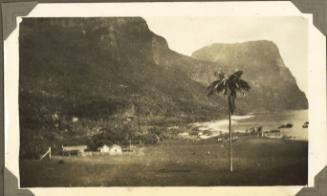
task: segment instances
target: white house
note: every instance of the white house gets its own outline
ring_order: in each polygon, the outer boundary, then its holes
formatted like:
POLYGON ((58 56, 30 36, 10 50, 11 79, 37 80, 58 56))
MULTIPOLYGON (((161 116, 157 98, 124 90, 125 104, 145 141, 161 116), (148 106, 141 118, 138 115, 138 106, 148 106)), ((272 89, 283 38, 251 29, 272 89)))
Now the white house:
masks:
POLYGON ((79 121, 79 118, 77 117, 72 117, 72 122, 75 123, 79 121))
POLYGON ((110 151, 110 150, 109 146, 105 145, 104 145, 100 147, 99 146, 98 151, 100 151, 102 153, 109 153, 110 151))
POLYGON ((123 153, 122 148, 121 146, 115 144, 111 146, 109 150, 109 154, 112 155, 121 155, 123 153))

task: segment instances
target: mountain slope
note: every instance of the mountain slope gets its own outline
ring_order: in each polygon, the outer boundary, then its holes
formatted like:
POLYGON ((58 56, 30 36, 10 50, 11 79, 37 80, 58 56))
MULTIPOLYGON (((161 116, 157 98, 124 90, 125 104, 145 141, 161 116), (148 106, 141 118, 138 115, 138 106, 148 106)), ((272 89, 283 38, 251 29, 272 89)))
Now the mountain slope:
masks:
POLYGON ((181 67, 194 80, 206 85, 213 81, 214 77, 213 73, 218 70, 224 71, 225 73, 229 74, 236 70, 244 70, 243 78, 249 82, 252 88, 247 96, 238 98, 238 109, 247 112, 252 111, 269 111, 293 109, 304 109, 308 107, 308 103, 305 95, 298 87, 295 79, 284 63, 280 55, 278 48, 273 42, 263 40, 261 41, 256 41, 233 44, 214 44, 195 51, 192 55, 193 58, 177 55, 173 52, 166 52, 164 56, 169 56, 171 60, 177 67, 181 67))
MULTIPOLYGON (((140 18, 24 18, 21 24, 19 42, 20 48, 19 108, 20 116, 21 138, 21 155, 34 154, 50 144, 54 146, 60 146, 61 144, 86 143, 90 137, 102 128, 134 132, 147 131, 149 125, 170 126, 180 122, 213 119, 220 115, 216 107, 218 101, 206 96, 204 86, 188 77, 180 68, 157 65, 153 57, 153 38, 157 36, 149 30, 144 20, 140 18), (132 116, 128 113, 133 108, 132 116), (71 121, 78 118, 77 122, 71 121)), ((121 133, 120 139, 124 139, 126 133, 121 133)))
POLYGON ((202 110, 202 106, 209 110, 214 101, 207 98, 202 85, 192 80, 178 68, 172 67, 158 66, 152 55, 152 40, 155 35, 148 29, 144 20, 140 18, 134 18, 52 19, 42 18, 44 19, 25 19, 21 26, 20 47, 20 90, 21 96, 30 96, 30 98, 22 99, 22 112, 33 110, 34 106, 25 110, 28 101, 35 102, 34 97, 44 97, 48 102, 55 101, 49 105, 53 114, 58 109, 69 115, 84 116, 90 118, 113 114, 120 108, 128 107, 132 104, 138 105, 137 110, 143 114, 151 113, 163 115, 168 115, 172 113, 187 113, 191 110, 202 110), (89 112, 87 107, 95 107, 98 103, 102 109, 89 112), (61 107, 62 103, 66 107, 61 107))
MULTIPOLYGON (((236 69, 244 70, 244 78, 249 81, 252 87, 252 90, 247 98, 245 98, 246 102, 251 103, 250 107, 254 107, 262 105, 266 109, 271 110, 294 109, 303 109, 308 108, 308 102, 305 95, 298 87, 295 79, 289 70, 285 65, 281 57, 277 46, 271 41, 262 40, 260 41, 254 41, 232 44, 216 44, 197 50, 191 56, 197 59, 211 61, 216 63, 220 66, 222 70, 229 72, 236 69), (255 100, 254 104, 250 99, 255 100)), ((214 71, 214 67, 213 69, 209 71, 214 71)))

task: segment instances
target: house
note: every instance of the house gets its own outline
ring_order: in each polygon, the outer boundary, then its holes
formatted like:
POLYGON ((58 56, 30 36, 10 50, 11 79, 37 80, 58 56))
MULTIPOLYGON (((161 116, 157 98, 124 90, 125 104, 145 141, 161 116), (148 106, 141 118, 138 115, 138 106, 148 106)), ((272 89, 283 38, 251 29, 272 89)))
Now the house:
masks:
POLYGON ((79 118, 77 117, 72 117, 72 122, 75 123, 79 121, 79 118))
POLYGON ((109 150, 109 154, 112 155, 121 155, 123 152, 122 147, 118 145, 115 144, 111 146, 109 150))
POLYGON ((67 156, 74 155, 84 155, 85 151, 87 148, 87 146, 86 145, 74 146, 63 146, 62 144, 62 154, 65 155, 69 155, 67 156))
POLYGON ((100 151, 102 153, 109 153, 110 151, 110 149, 108 145, 104 145, 100 147, 98 147, 98 151, 100 151))

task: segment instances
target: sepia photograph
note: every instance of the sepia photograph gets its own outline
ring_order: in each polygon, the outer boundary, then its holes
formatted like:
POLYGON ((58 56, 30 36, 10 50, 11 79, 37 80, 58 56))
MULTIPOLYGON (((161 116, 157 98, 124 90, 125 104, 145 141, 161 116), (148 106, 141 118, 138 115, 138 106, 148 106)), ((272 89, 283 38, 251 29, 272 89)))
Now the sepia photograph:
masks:
POLYGON ((308 185, 308 134, 311 125, 308 116, 308 19, 300 16, 254 16, 250 17, 236 16, 132 16, 118 17, 23 17, 19 24, 19 87, 19 171, 21 187, 78 187, 189 186, 253 186, 308 185))

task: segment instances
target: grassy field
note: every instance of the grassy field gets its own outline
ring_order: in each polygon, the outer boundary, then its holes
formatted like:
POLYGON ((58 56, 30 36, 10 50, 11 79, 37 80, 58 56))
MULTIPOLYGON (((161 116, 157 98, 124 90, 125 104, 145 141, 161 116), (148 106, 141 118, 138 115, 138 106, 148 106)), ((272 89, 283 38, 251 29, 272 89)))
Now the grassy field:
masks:
POLYGON ((303 185, 307 183, 307 147, 308 143, 303 141, 294 141, 267 139, 263 138, 243 137, 234 143, 234 165, 235 171, 231 174, 228 169, 228 144, 219 144, 213 140, 198 141, 182 140, 170 140, 157 145, 142 147, 138 147, 138 151, 133 154, 117 156, 68 157, 55 157, 50 160, 20 160, 21 184, 22 187, 86 186, 209 186, 232 185, 303 185))

